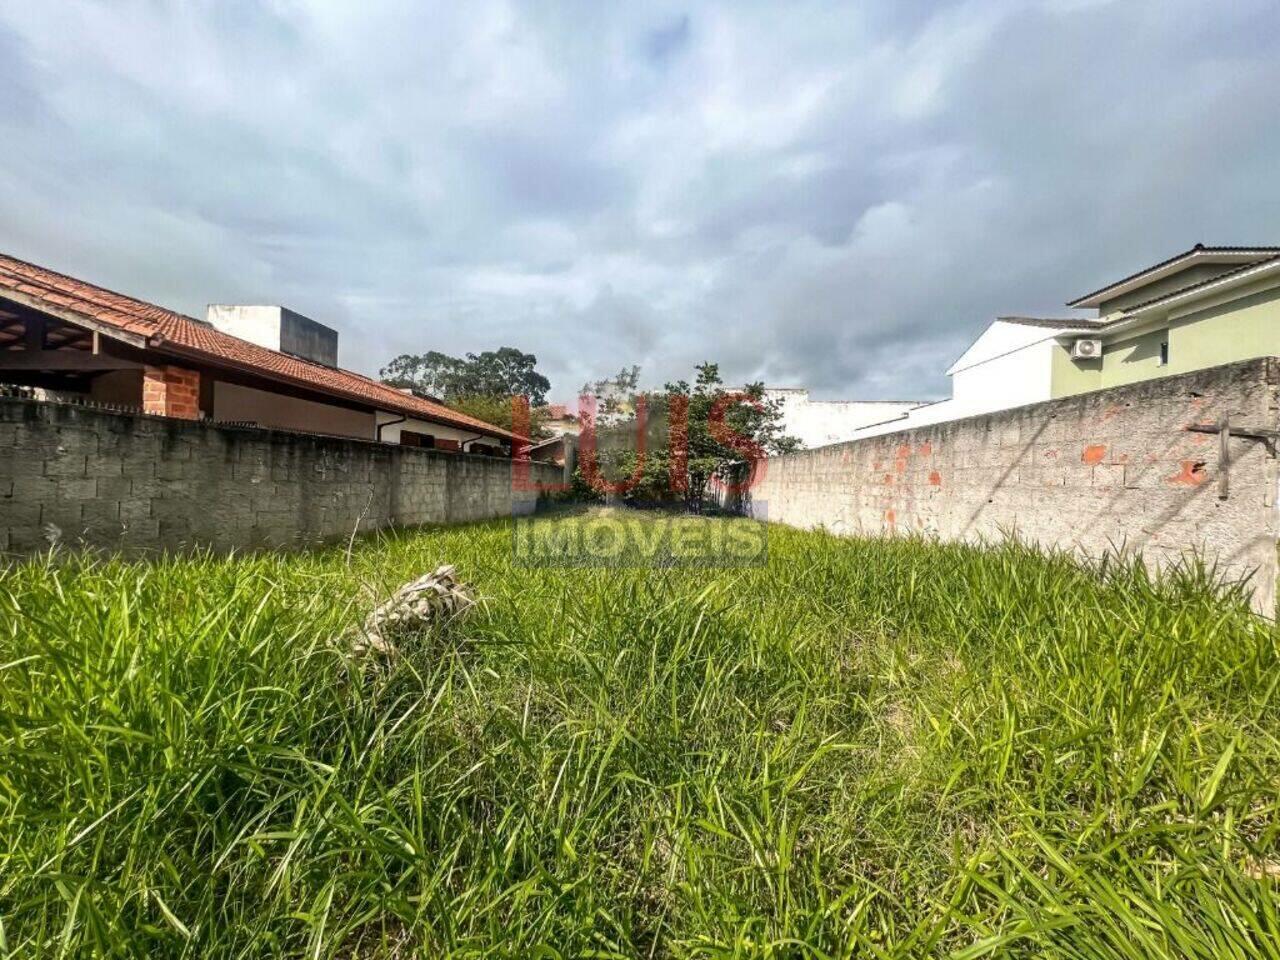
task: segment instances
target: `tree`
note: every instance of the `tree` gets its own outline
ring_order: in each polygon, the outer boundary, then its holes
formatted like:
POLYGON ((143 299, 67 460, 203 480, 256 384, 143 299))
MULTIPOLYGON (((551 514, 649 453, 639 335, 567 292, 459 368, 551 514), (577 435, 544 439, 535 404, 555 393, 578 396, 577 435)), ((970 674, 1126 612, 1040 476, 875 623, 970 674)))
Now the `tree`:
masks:
POLYGON ((674 447, 682 443, 687 451, 685 500, 690 505, 702 504, 711 482, 728 483, 736 478, 734 466, 768 456, 791 452, 799 447, 799 441, 783 433, 781 406, 764 398, 764 383, 752 383, 737 391, 726 391, 717 364, 706 362, 695 367, 697 375, 692 387, 685 381, 667 384, 665 389, 666 408, 682 405, 687 409, 683 428, 672 426, 674 447), (675 435, 682 428, 684 436, 675 435))
POLYGON ((532 405, 542 405, 550 388, 550 381, 536 370, 537 356, 510 347, 502 347, 495 351, 486 351, 480 354, 468 353, 462 360, 433 350, 420 355, 403 354, 393 359, 380 371, 381 380, 393 386, 410 388, 449 402, 461 397, 498 397, 527 396, 532 405))
POLYGON ((379 373, 380 379, 385 383, 398 388, 407 388, 437 398, 445 398, 461 373, 464 361, 436 351, 430 351, 420 355, 403 354, 392 359, 379 373))
POLYGON ((737 480, 743 463, 798 449, 799 441, 784 434, 780 404, 765 399, 763 383, 749 384, 739 390, 727 390, 715 363, 698 364, 693 384, 683 380, 666 384, 662 391, 635 394, 629 401, 615 406, 645 411, 647 421, 643 456, 637 448, 637 418, 602 425, 597 438, 595 482, 588 476, 585 480, 599 491, 622 488, 621 499, 634 502, 683 502, 690 510, 700 510, 713 483, 726 484, 737 480))
MULTIPOLYGON (((507 396, 498 396, 481 394, 455 396, 448 400, 448 406, 454 410, 476 418, 508 431, 514 431, 512 398, 507 396)), ((545 428, 548 412, 545 406, 529 408, 528 436, 535 441, 550 436, 545 428)))
POLYGON ((468 353, 458 394, 526 396, 531 405, 543 405, 550 387, 550 381, 536 370, 537 356, 509 347, 503 347, 495 351, 487 351, 478 355, 468 353))

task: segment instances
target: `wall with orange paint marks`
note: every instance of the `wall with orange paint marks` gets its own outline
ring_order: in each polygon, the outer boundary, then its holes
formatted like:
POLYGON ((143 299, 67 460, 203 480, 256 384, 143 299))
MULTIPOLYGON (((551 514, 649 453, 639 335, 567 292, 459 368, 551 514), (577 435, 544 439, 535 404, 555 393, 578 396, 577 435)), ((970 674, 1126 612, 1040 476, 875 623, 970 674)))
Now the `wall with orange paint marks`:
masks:
POLYGON ((1237 425, 1280 429, 1280 359, 1262 358, 821 448, 765 461, 747 507, 772 521, 854 535, 920 534, 947 540, 973 540, 1015 534, 1030 541, 1095 557, 1113 549, 1139 552, 1156 568, 1196 551, 1218 562, 1226 577, 1252 576, 1255 606, 1272 615, 1276 604, 1278 510, 1276 457, 1265 443, 1241 437, 1230 439, 1229 492, 1224 500, 1219 495, 1218 436, 1186 430, 1192 424, 1214 423, 1225 414, 1237 425))

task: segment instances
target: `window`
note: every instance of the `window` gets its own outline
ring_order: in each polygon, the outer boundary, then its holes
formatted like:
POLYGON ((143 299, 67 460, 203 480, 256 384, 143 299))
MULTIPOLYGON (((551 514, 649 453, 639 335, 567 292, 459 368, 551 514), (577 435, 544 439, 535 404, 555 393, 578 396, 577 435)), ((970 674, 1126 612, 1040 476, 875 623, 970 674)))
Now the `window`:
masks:
POLYGON ((400 434, 400 444, 413 447, 424 447, 429 448, 434 446, 434 437, 431 435, 413 431, 402 430, 400 434))
POLYGON ((1162 366, 1168 365, 1169 361, 1169 344, 1167 340, 1161 342, 1159 354, 1159 365, 1162 366))

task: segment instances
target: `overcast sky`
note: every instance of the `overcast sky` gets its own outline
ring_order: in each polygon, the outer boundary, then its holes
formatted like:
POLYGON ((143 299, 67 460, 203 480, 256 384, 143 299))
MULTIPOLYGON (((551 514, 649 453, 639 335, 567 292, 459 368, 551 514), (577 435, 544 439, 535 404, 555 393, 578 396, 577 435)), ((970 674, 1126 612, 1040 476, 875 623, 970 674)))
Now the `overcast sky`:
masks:
POLYGON ((1271 0, 1156 0, 929 3, 918 0, 805 3, 424 2, 416 0, 13 0, 0 6, 0 250, 202 317, 207 302, 283 303, 341 330, 341 363, 370 374, 394 354, 435 349, 455 354, 510 345, 535 353, 562 400, 587 379, 639 362, 648 384, 684 374, 701 359, 718 360, 729 379, 807 386, 826 398, 921 398, 946 395, 945 368, 997 313, 1064 314, 1063 301, 1196 243, 1280 243, 1280 5, 1271 0))

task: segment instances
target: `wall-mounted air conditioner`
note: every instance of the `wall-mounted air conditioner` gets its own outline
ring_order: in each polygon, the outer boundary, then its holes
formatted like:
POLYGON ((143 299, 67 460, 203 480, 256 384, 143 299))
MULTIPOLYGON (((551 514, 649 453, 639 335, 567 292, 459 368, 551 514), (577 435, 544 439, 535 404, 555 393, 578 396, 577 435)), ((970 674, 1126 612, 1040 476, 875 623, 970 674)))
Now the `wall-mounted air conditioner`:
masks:
POLYGON ((1101 339, 1081 338, 1073 341, 1070 351, 1071 359, 1090 359, 1099 358, 1102 353, 1102 343, 1101 339))

